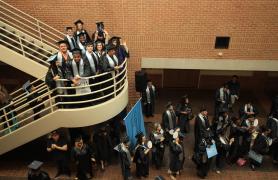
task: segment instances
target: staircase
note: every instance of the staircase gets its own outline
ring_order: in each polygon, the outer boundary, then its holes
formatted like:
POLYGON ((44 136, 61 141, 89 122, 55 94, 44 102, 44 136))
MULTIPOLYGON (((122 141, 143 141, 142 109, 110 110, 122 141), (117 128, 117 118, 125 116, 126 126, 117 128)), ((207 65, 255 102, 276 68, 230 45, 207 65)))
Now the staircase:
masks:
POLYGON ((0 0, 0 51, 1 53, 0 60, 16 68, 37 78, 40 78, 46 73, 49 63, 45 61, 47 60, 49 56, 56 52, 57 52, 57 46, 55 43, 59 40, 64 38, 64 34, 57 30, 51 27, 37 19, 19 10, 5 2, 0 0))
MULTIPOLYGON (((49 64, 46 61, 50 55, 56 52, 56 41, 62 39, 64 35, 58 31, 44 23, 0 0, 0 60, 37 78, 32 84, 37 88, 33 93, 27 93, 21 88, 11 94, 13 98, 11 103, 0 109, 0 145, 0 155, 50 132, 61 127, 83 127, 92 125, 107 121, 117 115, 127 106, 128 98, 127 64, 124 62, 122 71, 116 74, 113 72, 99 74, 95 76, 83 78, 89 81, 98 79, 97 83, 90 84, 76 87, 59 87, 50 91, 43 81, 49 64), (94 91, 82 95, 74 94, 61 95, 56 92, 59 90, 66 91, 79 89, 80 88, 90 88, 94 91), (40 94, 33 99, 27 98, 36 93, 40 94), (37 113, 33 111, 44 105, 37 113), (34 106, 29 105, 33 102, 39 102, 34 106), (111 78, 107 79, 107 74, 111 74, 111 78), (39 115, 38 119, 34 120, 35 115, 39 115)), ((66 78, 60 81, 67 82, 66 78)))
MULTIPOLYGON (((59 89, 65 90, 74 89, 74 90, 82 87, 66 87, 57 88, 53 90, 49 90, 45 83, 41 82, 39 79, 33 82, 37 89, 30 94, 24 93, 20 94, 21 90, 12 93, 14 96, 12 103, 0 109, 0 118, 2 121, 0 124, 0 155, 50 132, 61 127, 69 128, 74 127, 84 127, 93 125, 104 122, 112 118, 121 112, 128 105, 128 92, 127 71, 126 66, 118 75, 111 71, 112 78, 106 79, 100 82, 84 86, 81 88, 88 87, 99 87, 98 89, 86 94, 79 95, 75 94, 67 95, 57 95, 55 92, 59 89), (39 96, 31 100, 26 98, 36 92, 40 94, 39 96), (32 107, 29 104, 37 100, 41 99, 40 103, 32 107), (40 111, 34 114, 34 109, 43 105, 44 107, 40 111), (58 101, 61 97, 66 98, 71 98, 70 100, 58 101), (40 115, 39 119, 34 120, 35 115, 40 115), (85 100, 81 95, 88 95, 85 100)), ((104 73, 98 75, 86 78, 87 79, 102 79, 109 73, 104 73)))

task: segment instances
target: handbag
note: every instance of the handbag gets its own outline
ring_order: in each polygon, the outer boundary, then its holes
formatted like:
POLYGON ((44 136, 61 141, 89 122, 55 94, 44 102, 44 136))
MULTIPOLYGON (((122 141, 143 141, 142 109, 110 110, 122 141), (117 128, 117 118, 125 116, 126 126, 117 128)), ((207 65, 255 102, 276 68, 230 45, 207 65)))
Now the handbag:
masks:
POLYGON ((252 150, 251 149, 248 153, 248 157, 253 160, 260 164, 261 164, 263 160, 263 156, 260 154, 259 154, 252 150))
POLYGON ((241 167, 245 165, 246 164, 246 160, 242 158, 239 158, 236 163, 237 163, 237 165, 241 167))

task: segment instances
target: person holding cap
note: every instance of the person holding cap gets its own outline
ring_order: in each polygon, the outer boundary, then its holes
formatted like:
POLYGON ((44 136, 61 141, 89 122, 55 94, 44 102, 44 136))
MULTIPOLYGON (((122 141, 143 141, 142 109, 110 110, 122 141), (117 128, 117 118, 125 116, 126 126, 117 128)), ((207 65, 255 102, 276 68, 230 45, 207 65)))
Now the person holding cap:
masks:
POLYGON ((138 178, 145 177, 145 178, 148 177, 149 173, 149 154, 148 154, 151 149, 150 147, 147 147, 145 143, 146 139, 145 135, 141 132, 140 132, 135 136, 137 139, 137 144, 135 148, 135 154, 133 160, 136 164, 136 175, 138 178))
POLYGON ((154 129, 152 133, 150 135, 150 140, 151 140, 153 145, 152 152, 152 161, 155 165, 157 169, 161 169, 160 168, 162 165, 164 155, 165 147, 164 142, 165 138, 164 135, 164 131, 162 129, 160 124, 159 123, 155 123, 154 125, 154 129))
POLYGON ((72 50, 77 47, 76 38, 75 40, 74 35, 73 28, 71 27, 66 27, 66 35, 64 39, 66 42, 67 40, 68 45, 69 45, 68 49, 71 50, 72 50))
POLYGON ((181 98, 181 102, 177 105, 177 112, 176 110, 178 117, 178 125, 181 129, 181 132, 184 133, 189 133, 190 129, 190 123, 189 125, 190 120, 194 117, 192 113, 192 108, 187 95, 185 95, 181 98))
POLYGON ((210 129, 210 124, 208 118, 208 112, 206 108, 202 107, 199 114, 198 115, 195 119, 194 134, 195 140, 195 144, 194 148, 196 151, 204 137, 208 137, 210 133, 212 133, 210 129))
POLYGON ((174 130, 176 127, 176 116, 173 106, 172 102, 168 102, 166 106, 167 109, 164 112, 162 116, 162 127, 166 132, 166 138, 167 142, 170 142, 171 138, 172 140, 172 135, 169 134, 169 131, 174 130))
POLYGON ((102 22, 96 22, 96 31, 92 34, 92 38, 94 42, 100 41, 101 42, 104 44, 107 44, 109 39, 109 35, 107 31, 106 31, 104 27, 104 23, 102 22))
POLYGON ((93 176, 92 166, 92 162, 96 162, 96 161, 94 157, 92 149, 86 144, 84 143, 82 138, 80 137, 79 137, 75 139, 75 143, 74 147, 72 151, 73 157, 77 166, 77 172, 76 177, 80 180, 84 180, 91 179, 93 176), (89 176, 86 175, 89 174, 89 176))
POLYGON ((116 48, 116 53, 115 53, 119 60, 120 64, 124 62, 128 57, 129 59, 129 50, 125 41, 123 41, 121 37, 115 36, 114 36, 109 40, 108 44, 113 44, 116 48))
POLYGON ((41 170, 41 166, 43 165, 43 162, 37 161, 36 160, 34 161, 30 164, 28 166, 29 169, 28 174, 28 180, 50 180, 50 178, 48 174, 49 173, 45 173, 47 172, 41 170))
POLYGON ((123 137, 121 141, 122 141, 118 146, 117 148, 119 152, 120 156, 121 166, 123 178, 125 180, 130 180, 132 179, 131 172, 131 163, 132 161, 129 149, 130 142, 128 137, 126 136, 127 137, 123 137))
MULTIPOLYGON (((52 96, 55 96, 61 94, 67 94, 67 90, 59 89, 60 86, 61 87, 65 87, 65 85, 63 81, 60 81, 60 79, 64 79, 66 75, 64 74, 66 74, 64 70, 60 65, 60 61, 59 63, 57 54, 55 54, 50 57, 49 56, 48 62, 50 62, 50 65, 47 72, 45 79, 45 83, 48 85, 49 89, 53 90, 55 89, 57 90, 53 92, 52 96), (58 89, 56 89, 57 87, 58 89)), ((57 102, 61 102, 63 101, 63 97, 58 96, 55 98, 56 104, 57 102)), ((62 107, 60 104, 58 107, 62 107)))
POLYGON ((179 127, 173 134, 173 141, 170 142, 170 165, 169 169, 170 177, 171 179, 175 179, 176 175, 179 175, 183 165, 184 159, 184 149, 182 144, 181 143, 180 139, 183 135, 180 131, 179 127))
POLYGON ((86 30, 85 30, 83 26, 84 24, 82 20, 79 19, 74 22, 74 23, 76 27, 76 32, 75 30, 74 36, 76 40, 77 43, 78 39, 78 35, 81 33, 84 33, 85 42, 87 42, 91 41, 90 37, 86 30))
POLYGON ((57 174, 55 175, 55 179, 56 178, 63 174, 70 176, 69 162, 68 157, 68 146, 66 140, 62 137, 61 137, 59 132, 55 131, 54 131, 50 133, 50 138, 47 144, 47 151, 51 153, 53 153, 52 154, 57 166, 57 174))

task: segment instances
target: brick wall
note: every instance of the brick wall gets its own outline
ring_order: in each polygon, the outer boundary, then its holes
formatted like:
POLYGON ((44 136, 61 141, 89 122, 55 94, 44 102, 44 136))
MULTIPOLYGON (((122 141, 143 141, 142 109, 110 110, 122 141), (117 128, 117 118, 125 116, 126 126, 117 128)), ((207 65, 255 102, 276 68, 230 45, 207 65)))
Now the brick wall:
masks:
POLYGON ((63 31, 65 26, 70 26, 77 19, 81 18, 85 23, 85 27, 91 34, 95 28, 95 21, 100 20, 105 22, 106 29, 113 35, 119 35, 126 39, 131 52, 131 56, 128 67, 129 73, 129 85, 130 99, 132 103, 138 98, 138 93, 135 92, 134 83, 134 72, 140 68, 140 61, 141 57, 170 57, 193 58, 216 58, 219 51, 214 49, 215 36, 221 36, 223 35, 231 37, 230 48, 222 51, 224 54, 223 58, 249 59, 278 59, 278 0, 259 0, 253 1, 231 0, 185 0, 125 0, 117 1, 107 0, 103 1, 81 0, 66 1, 66 0, 55 1, 23 0, 25 1, 11 0, 5 0, 6 2, 60 30, 63 31))

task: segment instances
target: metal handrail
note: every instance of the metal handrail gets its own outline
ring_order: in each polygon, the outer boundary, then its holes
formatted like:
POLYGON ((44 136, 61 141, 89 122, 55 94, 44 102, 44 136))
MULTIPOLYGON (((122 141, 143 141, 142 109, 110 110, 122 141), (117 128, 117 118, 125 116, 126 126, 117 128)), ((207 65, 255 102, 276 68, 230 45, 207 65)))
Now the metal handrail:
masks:
MULTIPOLYGON (((98 85, 103 84, 110 81, 113 81, 112 85, 110 84, 106 87, 102 87, 99 90, 84 94, 66 95, 58 94, 51 96, 55 91, 56 93, 58 89, 68 90, 66 89, 71 89, 71 87, 58 87, 50 91, 47 87, 43 86, 37 89, 33 92, 16 100, 19 105, 24 102, 26 102, 26 98, 31 95, 37 92, 44 91, 44 93, 33 99, 17 107, 12 108, 15 103, 6 106, 0 109, 0 112, 3 111, 3 115, 0 118, 4 118, 7 120, 1 123, 0 122, 0 126, 6 125, 8 126, 0 131, 0 139, 1 137, 1 133, 5 132, 7 133, 13 133, 13 126, 15 129, 24 122, 38 114, 45 111, 50 109, 52 113, 58 109, 58 105, 81 104, 97 101, 104 99, 111 96, 116 97, 119 91, 126 85, 127 81, 127 71, 126 60, 122 63, 125 65, 124 67, 116 76, 114 71, 100 74, 94 76, 86 77, 86 79, 94 79, 97 77, 104 76, 108 74, 112 74, 112 77, 97 83, 91 84, 84 86, 77 86, 72 88, 75 89, 88 87, 92 87, 98 85), (95 94, 99 92, 107 90, 108 89, 114 90, 107 94, 100 97, 90 99, 81 101, 63 102, 58 102, 52 103, 55 99, 63 97, 77 97, 91 95, 95 94), (25 114, 46 103, 50 104, 50 106, 45 108, 39 112, 27 117, 22 120, 11 125, 9 124, 15 119, 19 119, 19 117, 25 114), (24 109, 29 106, 29 103, 34 102, 41 98, 42 99, 48 97, 47 100, 41 102, 32 108, 24 109), (19 112, 17 115, 13 116, 11 114, 15 112, 19 112), (7 108, 10 110, 6 113, 7 108), (8 117, 10 114, 11 118, 8 117), (18 111, 23 110, 22 112, 18 111)), ((67 80, 61 80, 64 81, 69 81, 67 80)))
POLYGON ((37 34, 30 33, 34 36, 34 37, 38 39, 42 42, 46 42, 50 45, 56 48, 55 41, 57 40, 50 37, 54 37, 60 39, 64 37, 64 34, 56 29, 37 19, 33 17, 14 7, 7 3, 2 0, 0 0, 0 12, 7 11, 5 12, 10 12, 3 15, 10 18, 16 21, 17 19, 21 19, 20 20, 19 22, 26 22, 21 24, 25 25, 23 26, 26 27, 37 33, 37 34), (50 42, 46 40, 43 36, 45 36, 50 39, 54 40, 54 42, 50 42), (29 19, 25 18, 28 17, 29 19), (15 18, 16 16, 16 20, 15 18))
MULTIPOLYGON (((22 41, 29 43, 41 49, 44 49, 34 44, 32 44, 26 40, 17 35, 14 34, 8 31, 3 28, 0 28, 2 30, 3 30, 16 37, 20 40, 19 41, 15 40, 10 37, 3 34, 1 34, 1 36, 6 38, 20 46, 22 48, 19 48, 13 45, 13 44, 6 41, 3 41, 1 38, 1 42, 5 42, 3 43, 8 44, 12 47, 17 49, 21 51, 22 55, 24 55, 26 57, 27 57, 26 55, 31 56, 40 62, 47 66, 49 66, 49 63, 45 61, 44 61, 37 57, 31 54, 27 51, 25 50, 27 49, 33 52, 34 53, 36 53, 45 58, 46 58, 50 57, 45 55, 45 54, 40 53, 40 52, 33 49, 29 47, 22 43, 22 41)), ((45 51, 48 53, 49 53, 48 51, 44 50, 45 51)))

